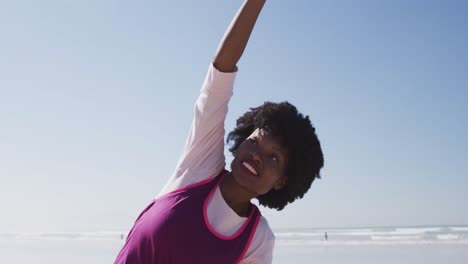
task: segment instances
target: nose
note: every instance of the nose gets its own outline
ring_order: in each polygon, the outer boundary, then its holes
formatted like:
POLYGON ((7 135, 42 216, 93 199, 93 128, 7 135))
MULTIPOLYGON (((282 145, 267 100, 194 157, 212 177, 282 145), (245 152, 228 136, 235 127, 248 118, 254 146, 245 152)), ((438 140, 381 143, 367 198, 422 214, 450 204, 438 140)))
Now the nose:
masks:
POLYGON ((262 158, 261 154, 260 154, 258 149, 254 149, 256 150, 251 150, 250 153, 250 157, 255 163, 258 167, 260 167, 262 163, 262 158))

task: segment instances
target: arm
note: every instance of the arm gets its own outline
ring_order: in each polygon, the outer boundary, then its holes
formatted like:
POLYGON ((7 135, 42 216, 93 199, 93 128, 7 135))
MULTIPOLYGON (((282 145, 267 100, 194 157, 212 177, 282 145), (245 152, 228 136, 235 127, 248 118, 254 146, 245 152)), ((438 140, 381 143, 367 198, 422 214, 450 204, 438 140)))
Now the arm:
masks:
POLYGON ((192 125, 180 159, 173 174, 159 195, 215 176, 225 167, 224 146, 224 123, 228 109, 228 103, 233 93, 233 87, 237 69, 236 64, 240 58, 245 48, 254 25, 265 0, 246 0, 226 32, 222 41, 210 66, 198 98, 195 104, 192 125))
POLYGON ((227 30, 214 57, 213 62, 214 66, 219 70, 223 72, 233 72, 237 71, 237 63, 241 57, 244 51, 257 19, 266 1, 267 0, 245 0, 243 4, 237 13, 227 30))

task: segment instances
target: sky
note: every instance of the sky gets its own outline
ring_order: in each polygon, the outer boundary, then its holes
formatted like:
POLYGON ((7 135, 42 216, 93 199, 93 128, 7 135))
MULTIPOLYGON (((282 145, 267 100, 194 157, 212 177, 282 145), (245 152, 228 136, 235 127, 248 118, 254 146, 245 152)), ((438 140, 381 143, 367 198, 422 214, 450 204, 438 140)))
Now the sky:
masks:
MULTIPOLYGON (((226 29, 243 1, 187 0, 160 1, 54 0, 34 1, 0 0, 0 232, 50 232, 128 230, 140 212, 161 189, 175 168, 191 123, 193 107, 211 60, 226 29)), ((266 101, 289 101, 310 118, 320 139, 325 161, 321 179, 314 182, 307 195, 279 212, 263 208, 262 212, 273 228, 447 225, 468 225, 468 176, 468 103, 468 22, 466 1, 349 1, 269 1, 265 5, 246 50, 238 65, 239 70, 225 125, 227 132, 234 128, 236 118, 249 109, 266 101)), ((232 159, 226 150, 228 164, 232 159)))

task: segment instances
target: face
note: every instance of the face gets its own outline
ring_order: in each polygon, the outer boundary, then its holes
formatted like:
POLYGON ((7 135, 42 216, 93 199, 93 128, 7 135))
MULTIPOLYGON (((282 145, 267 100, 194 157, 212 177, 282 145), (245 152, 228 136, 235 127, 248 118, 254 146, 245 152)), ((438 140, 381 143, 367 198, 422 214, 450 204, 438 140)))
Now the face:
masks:
POLYGON ((261 129, 256 129, 245 141, 241 143, 236 152, 236 155, 231 164, 231 168, 232 174, 236 182, 252 193, 256 197, 266 193, 273 189, 281 190, 285 185, 287 181, 285 172, 287 161, 287 150, 281 144, 280 140, 269 133, 265 130, 261 129))

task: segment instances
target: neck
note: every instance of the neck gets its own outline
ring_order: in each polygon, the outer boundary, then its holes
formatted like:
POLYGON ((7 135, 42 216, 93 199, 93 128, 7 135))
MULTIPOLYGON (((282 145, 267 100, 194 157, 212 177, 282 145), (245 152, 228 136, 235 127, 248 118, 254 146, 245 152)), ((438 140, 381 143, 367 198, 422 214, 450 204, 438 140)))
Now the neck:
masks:
POLYGON ((250 201, 254 196, 247 190, 238 184, 233 178, 231 173, 227 173, 220 184, 220 189, 222 196, 230 208, 237 214, 242 217, 247 217, 249 213, 250 205, 250 201))

